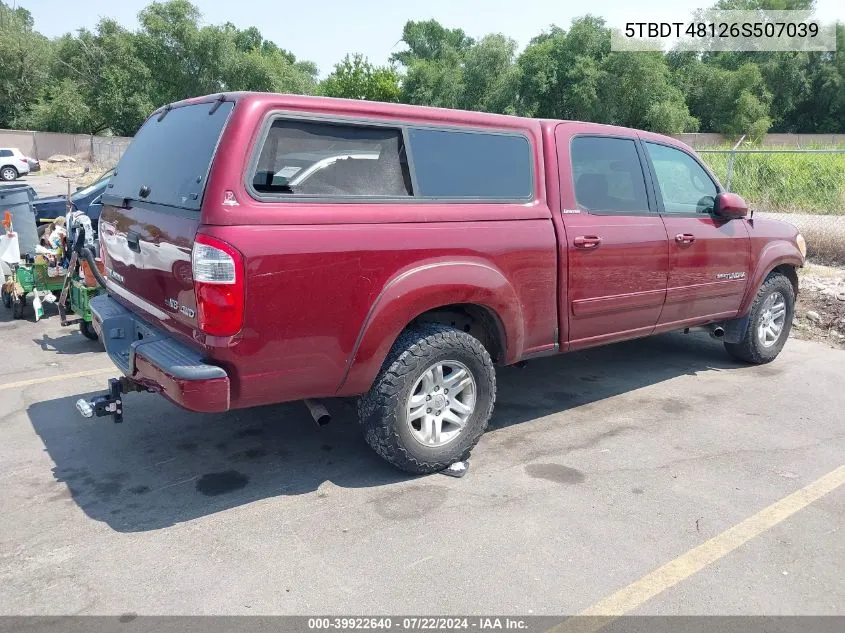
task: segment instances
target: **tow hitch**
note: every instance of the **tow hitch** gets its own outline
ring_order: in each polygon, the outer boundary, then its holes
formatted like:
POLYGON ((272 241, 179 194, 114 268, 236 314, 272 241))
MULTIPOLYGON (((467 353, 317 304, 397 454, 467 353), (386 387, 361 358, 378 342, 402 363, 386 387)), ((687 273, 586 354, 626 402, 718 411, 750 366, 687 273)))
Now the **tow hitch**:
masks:
POLYGON ((84 418, 111 416, 114 423, 122 423, 123 416, 122 394, 135 391, 146 391, 142 386, 127 377, 109 379, 109 393, 93 397, 91 400, 79 399, 76 403, 77 410, 84 418))

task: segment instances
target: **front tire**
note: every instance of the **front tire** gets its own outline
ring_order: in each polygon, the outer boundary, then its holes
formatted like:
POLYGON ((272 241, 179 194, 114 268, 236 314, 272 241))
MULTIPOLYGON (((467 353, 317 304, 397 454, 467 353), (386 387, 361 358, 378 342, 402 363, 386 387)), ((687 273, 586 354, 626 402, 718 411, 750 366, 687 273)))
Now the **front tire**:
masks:
POLYGON ((792 284, 788 278, 779 273, 771 273, 760 287, 750 310, 748 327, 740 343, 724 343, 726 350, 734 359, 753 364, 764 364, 773 361, 782 350, 791 330, 794 312, 795 294, 792 284))
POLYGON ((495 370, 488 352, 478 340, 463 331, 439 324, 426 324, 404 331, 395 343, 370 391, 360 398, 358 407, 359 417, 367 443, 384 459, 399 469, 416 475, 437 472, 467 457, 484 432, 492 414, 496 391, 495 370))
POLYGON ((2 302, 4 306, 8 309, 12 307, 12 297, 10 293, 4 288, 2 290, 2 302))
POLYGON ((12 166, 5 166, 0 171, 0 178, 4 181, 13 181, 18 178, 19 174, 16 168, 12 166))

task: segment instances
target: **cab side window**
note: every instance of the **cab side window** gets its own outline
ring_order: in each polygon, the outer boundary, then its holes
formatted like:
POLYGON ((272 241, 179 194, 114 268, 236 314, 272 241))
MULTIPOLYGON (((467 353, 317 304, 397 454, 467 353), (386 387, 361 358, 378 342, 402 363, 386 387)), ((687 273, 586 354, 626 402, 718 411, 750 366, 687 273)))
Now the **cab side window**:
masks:
POLYGON ((701 213, 708 214, 713 211, 715 197, 718 193, 716 185, 701 165, 687 153, 668 146, 646 142, 645 145, 653 166, 657 182, 663 201, 665 213, 701 213))
POLYGON ((574 138, 571 143, 571 159, 575 196, 579 208, 588 212, 625 214, 649 212, 649 208, 643 171, 634 140, 608 137, 580 136, 574 138))

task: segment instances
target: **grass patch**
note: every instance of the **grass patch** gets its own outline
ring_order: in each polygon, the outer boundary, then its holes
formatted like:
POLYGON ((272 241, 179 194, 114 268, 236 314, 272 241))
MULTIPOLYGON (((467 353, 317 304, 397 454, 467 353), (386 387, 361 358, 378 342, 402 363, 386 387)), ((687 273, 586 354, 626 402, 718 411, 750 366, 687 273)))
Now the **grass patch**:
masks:
MULTIPOLYGON (((742 196, 758 210, 776 212, 796 212, 829 215, 845 215, 845 153, 804 154, 798 153, 738 153, 735 159, 730 189, 742 196)), ((726 153, 701 153, 701 157, 715 173, 724 185, 727 181, 727 172, 730 155, 726 153)))

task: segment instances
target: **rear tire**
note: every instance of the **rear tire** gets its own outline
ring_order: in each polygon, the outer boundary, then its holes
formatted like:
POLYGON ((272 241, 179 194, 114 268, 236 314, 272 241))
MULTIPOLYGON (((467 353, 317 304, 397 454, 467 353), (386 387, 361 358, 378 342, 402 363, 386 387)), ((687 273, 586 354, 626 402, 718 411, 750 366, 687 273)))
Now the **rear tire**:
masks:
POLYGON ((384 459, 399 469, 415 474, 425 474, 439 471, 467 457, 486 429, 493 410, 496 389, 495 370, 488 352, 478 340, 463 331, 439 324, 427 324, 404 331, 395 343, 370 391, 360 398, 358 407, 359 419, 367 443, 384 459))
POLYGON ((750 311, 747 329, 740 343, 725 343, 725 348, 729 355, 738 360, 753 364, 764 364, 773 361, 783 348, 791 330, 794 312, 795 294, 792 284, 788 278, 781 274, 772 272, 766 279, 758 291, 750 311))
POLYGON ((98 341, 98 334, 94 328, 92 323, 83 320, 80 323, 80 332, 87 338, 94 341, 98 341))
POLYGON ((18 298, 13 297, 12 299, 13 319, 22 319, 24 315, 24 311, 26 307, 26 297, 27 296, 23 295, 18 298))
POLYGON ((18 178, 19 174, 16 168, 12 166, 4 166, 0 171, 0 178, 4 181, 13 181, 18 178))

